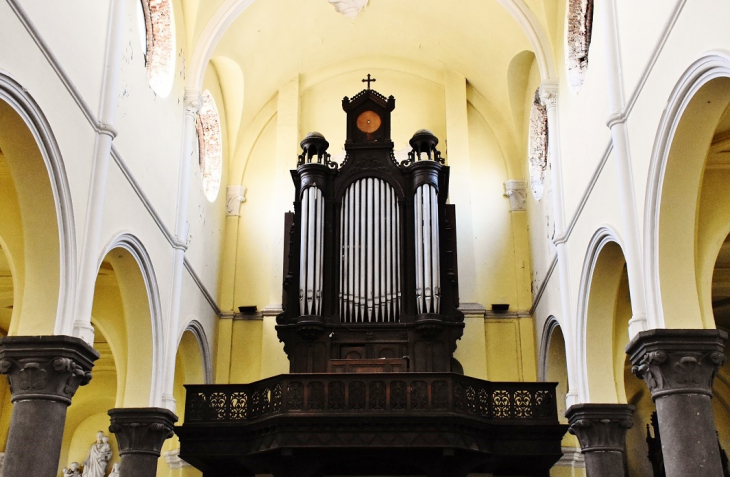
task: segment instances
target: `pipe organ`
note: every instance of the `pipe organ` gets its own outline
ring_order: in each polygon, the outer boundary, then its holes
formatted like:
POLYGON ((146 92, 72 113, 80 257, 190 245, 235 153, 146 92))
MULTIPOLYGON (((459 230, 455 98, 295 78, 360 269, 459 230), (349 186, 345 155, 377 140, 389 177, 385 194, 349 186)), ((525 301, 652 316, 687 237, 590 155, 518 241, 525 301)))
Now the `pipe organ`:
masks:
POLYGON ((381 179, 364 178, 358 180, 349 186, 342 200, 340 216, 340 272, 339 295, 340 299, 339 310, 341 322, 373 323, 378 322, 398 322, 401 296, 400 287, 399 207, 393 187, 381 179))
POLYGON ((342 164, 335 163, 327 152, 329 144, 321 133, 310 133, 301 142, 302 151, 292 176, 296 191, 293 212, 286 214, 284 263, 283 312, 277 318, 277 332, 289 357, 291 372, 460 371, 460 365, 452 356, 463 329, 463 316, 458 309, 458 281, 454 205, 447 204, 449 169, 437 149, 438 139, 428 130, 419 130, 414 134, 408 159, 399 163, 395 160, 390 133, 390 121, 396 100, 367 88, 351 98, 343 98, 343 108, 347 115, 346 156, 342 164))
POLYGON ((346 157, 340 165, 331 160, 325 136, 312 132, 301 141, 302 151, 292 177, 295 188, 293 212, 285 214, 283 312, 277 316, 276 330, 290 362, 290 372, 247 384, 187 385, 185 424, 176 428, 181 444, 180 456, 207 475, 432 475, 464 476, 472 473, 502 475, 546 475, 561 455, 561 439, 568 426, 558 424, 555 383, 493 383, 466 376, 453 355, 465 324, 459 309, 455 208, 448 203, 449 169, 436 148, 439 140, 428 130, 417 131, 410 141, 412 150, 405 161, 395 162, 389 124, 395 101, 372 90, 367 89, 341 102, 347 115, 346 157))

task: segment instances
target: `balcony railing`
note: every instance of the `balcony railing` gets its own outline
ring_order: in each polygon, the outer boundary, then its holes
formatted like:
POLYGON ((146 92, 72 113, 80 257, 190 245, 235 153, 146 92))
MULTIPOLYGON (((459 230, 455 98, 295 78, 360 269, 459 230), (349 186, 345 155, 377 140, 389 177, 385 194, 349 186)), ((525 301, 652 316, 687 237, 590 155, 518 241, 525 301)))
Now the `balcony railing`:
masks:
POLYGON ((285 374, 249 384, 219 385, 186 385, 187 393, 185 412, 185 425, 210 424, 245 424, 276 416, 293 416, 298 414, 311 416, 354 415, 387 416, 410 415, 442 415, 451 413, 481 420, 527 425, 532 424, 558 424, 554 383, 490 382, 451 373, 385 373, 380 374, 285 374))

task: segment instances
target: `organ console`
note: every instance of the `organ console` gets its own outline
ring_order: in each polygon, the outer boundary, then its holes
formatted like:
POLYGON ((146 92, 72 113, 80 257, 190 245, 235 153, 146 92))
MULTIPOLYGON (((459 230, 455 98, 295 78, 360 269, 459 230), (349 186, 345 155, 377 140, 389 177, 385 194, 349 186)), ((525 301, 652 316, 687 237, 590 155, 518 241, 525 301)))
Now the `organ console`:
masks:
POLYGON ((410 142, 412 149, 406 161, 396 162, 390 135, 391 115, 396 101, 369 88, 341 102, 347 117, 346 155, 342 164, 334 163, 327 151, 329 144, 321 133, 309 133, 301 142, 302 151, 292 175, 295 187, 294 212, 285 216, 286 245, 284 255, 283 313, 277 317, 277 331, 289 357, 291 372, 334 372, 341 368, 410 371, 460 371, 460 365, 452 356, 463 329, 463 316, 458 309, 458 283, 454 205, 447 204, 449 169, 437 149, 438 139, 428 130, 417 130, 410 142), (393 367, 385 365, 382 359, 401 361, 393 367))

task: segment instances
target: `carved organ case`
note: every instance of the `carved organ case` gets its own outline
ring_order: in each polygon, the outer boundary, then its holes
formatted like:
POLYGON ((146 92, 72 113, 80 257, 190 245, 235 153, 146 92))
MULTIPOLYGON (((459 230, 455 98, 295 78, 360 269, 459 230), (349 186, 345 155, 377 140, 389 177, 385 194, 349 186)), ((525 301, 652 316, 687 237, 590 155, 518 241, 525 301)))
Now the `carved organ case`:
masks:
POLYGON ((291 171, 295 189, 294 212, 285 214, 283 313, 277 317, 277 333, 285 345, 292 373, 414 372, 462 372, 459 364, 452 356, 463 330, 463 315, 458 309, 458 281, 454 206, 448 204, 449 170, 437 149, 438 139, 428 130, 419 130, 410 141, 412 148, 407 160, 397 163, 390 134, 395 100, 371 89, 367 89, 341 102, 347 117, 346 157, 341 165, 333 162, 327 151, 329 144, 320 133, 310 133, 304 138, 296 170, 291 171))

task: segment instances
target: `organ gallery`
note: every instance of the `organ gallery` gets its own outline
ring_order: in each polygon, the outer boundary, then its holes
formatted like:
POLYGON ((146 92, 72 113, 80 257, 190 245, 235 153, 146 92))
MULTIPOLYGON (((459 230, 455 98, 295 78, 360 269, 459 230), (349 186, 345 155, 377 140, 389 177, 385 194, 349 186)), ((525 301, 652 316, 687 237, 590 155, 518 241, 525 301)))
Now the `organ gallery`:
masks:
POLYGON ((294 185, 294 211, 285 215, 283 311, 277 318, 276 330, 289 360, 289 373, 249 384, 187 386, 186 423, 176 429, 181 441, 181 457, 208 475, 249 475, 267 473, 282 476, 390 474, 395 475, 464 476, 472 472, 493 472, 502 475, 545 475, 561 454, 560 441, 567 427, 558 423, 554 383, 496 383, 464 376, 461 364, 453 356, 464 329, 464 315, 459 309, 456 224, 457 204, 449 204, 449 168, 437 147, 440 141, 427 129, 413 134, 407 159, 397 162, 390 133, 395 100, 372 89, 368 88, 341 102, 347 117, 346 156, 340 165, 332 160, 324 135, 312 131, 301 142, 302 152, 291 175, 294 185))

